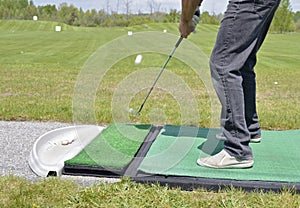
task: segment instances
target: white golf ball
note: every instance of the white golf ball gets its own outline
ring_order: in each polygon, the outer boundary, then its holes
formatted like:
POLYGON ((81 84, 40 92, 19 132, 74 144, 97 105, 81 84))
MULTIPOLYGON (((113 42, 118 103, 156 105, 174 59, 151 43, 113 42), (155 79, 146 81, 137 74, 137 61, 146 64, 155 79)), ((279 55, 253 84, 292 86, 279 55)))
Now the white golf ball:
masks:
POLYGON ((132 108, 128 108, 127 110, 130 114, 131 112, 132 114, 133 110, 132 108))
POLYGON ((61 144, 65 146, 65 145, 69 145, 73 143, 75 141, 72 137, 71 139, 65 139, 61 141, 61 144))
POLYGON ((61 144, 64 145, 64 146, 69 144, 69 141, 68 140, 65 140, 61 141, 61 144))
POLYGON ((142 59, 142 55, 138 54, 140 55, 137 55, 135 61, 135 65, 137 65, 141 63, 142 59))

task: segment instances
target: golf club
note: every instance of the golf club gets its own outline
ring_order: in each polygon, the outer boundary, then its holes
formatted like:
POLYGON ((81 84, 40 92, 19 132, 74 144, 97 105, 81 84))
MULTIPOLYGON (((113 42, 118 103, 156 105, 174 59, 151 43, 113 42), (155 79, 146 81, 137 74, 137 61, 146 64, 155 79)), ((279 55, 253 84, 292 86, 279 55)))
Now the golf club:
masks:
POLYGON ((140 113, 143 108, 143 107, 155 86, 160 77, 167 65, 170 60, 175 52, 177 48, 180 44, 182 42, 183 38, 181 35, 180 37, 175 45, 174 49, 171 52, 166 61, 162 67, 162 68, 157 76, 150 89, 144 100, 138 110, 136 111, 131 108, 128 109, 128 112, 132 114, 137 115, 140 113))

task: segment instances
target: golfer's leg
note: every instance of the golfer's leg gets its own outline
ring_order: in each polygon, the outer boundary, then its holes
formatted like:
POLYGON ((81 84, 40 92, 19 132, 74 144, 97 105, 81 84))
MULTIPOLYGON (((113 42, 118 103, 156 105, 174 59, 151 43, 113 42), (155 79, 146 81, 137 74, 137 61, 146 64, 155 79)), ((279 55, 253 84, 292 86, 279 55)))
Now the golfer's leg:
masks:
POLYGON ((245 114, 246 124, 250 134, 251 139, 261 138, 261 129, 256 108, 256 75, 254 71, 254 67, 256 63, 256 51, 255 53, 251 54, 242 69, 241 72, 243 80, 242 84, 244 95, 245 114))
POLYGON ((229 2, 224 18, 221 23, 217 38, 216 43, 211 56, 210 65, 214 86, 222 105, 221 121, 221 125, 224 134, 227 139, 224 144, 224 149, 231 155, 237 158, 244 159, 249 159, 253 157, 252 152, 249 146, 250 136, 246 125, 244 107, 244 96, 242 84, 242 77, 240 71, 252 50, 255 43, 255 38, 250 38, 250 35, 246 40, 247 35, 241 30, 242 24, 247 24, 244 20, 248 14, 241 15, 240 2, 239 0, 234 0, 229 2))
POLYGON ((241 74, 241 70, 252 52, 257 45, 259 35, 266 17, 267 17, 273 7, 271 3, 278 0, 266 0, 262 2, 267 2, 267 6, 261 7, 261 11, 257 15, 256 8, 256 0, 233 0, 229 2, 228 7, 221 24, 214 49, 212 53, 210 63, 214 85, 223 107, 221 122, 223 126, 223 133, 227 139, 224 143, 225 150, 231 155, 241 159, 247 159, 252 158, 252 152, 248 144, 249 144, 250 137, 245 118, 245 109, 243 84, 243 78, 241 74))
MULTIPOLYGON (((243 79, 243 83, 245 110, 245 116, 247 127, 250 133, 252 139, 259 138, 261 137, 261 129, 256 108, 256 76, 254 71, 254 67, 256 64, 257 58, 256 60, 256 55, 262 44, 266 36, 271 23, 278 5, 279 1, 275 5, 268 14, 262 13, 261 16, 265 16, 264 21, 262 25, 262 28, 258 36, 256 45, 253 50, 246 62, 241 70, 241 72, 243 79)), ((256 8, 263 5, 256 1, 256 8)))

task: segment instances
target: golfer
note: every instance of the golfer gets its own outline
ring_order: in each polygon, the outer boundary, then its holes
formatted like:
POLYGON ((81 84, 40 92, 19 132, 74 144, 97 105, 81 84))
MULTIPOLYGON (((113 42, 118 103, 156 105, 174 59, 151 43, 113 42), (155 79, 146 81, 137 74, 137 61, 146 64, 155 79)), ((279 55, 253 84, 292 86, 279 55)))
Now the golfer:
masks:
MULTIPOLYGON (((204 158, 199 158, 197 162, 200 166, 215 168, 248 168, 252 167, 254 163, 252 151, 248 142, 260 142, 261 138, 261 130, 256 109, 256 81, 254 69, 257 59, 256 60, 257 53, 263 43, 276 10, 281 0, 230 0, 220 26, 216 41, 210 59, 210 64, 211 74, 215 90, 222 105, 221 120, 221 128, 223 133, 216 138, 224 139, 224 149, 215 155, 204 158)), ((194 12, 203 0, 182 0, 182 13, 179 28, 181 35, 186 39, 195 28, 193 18, 194 12)))

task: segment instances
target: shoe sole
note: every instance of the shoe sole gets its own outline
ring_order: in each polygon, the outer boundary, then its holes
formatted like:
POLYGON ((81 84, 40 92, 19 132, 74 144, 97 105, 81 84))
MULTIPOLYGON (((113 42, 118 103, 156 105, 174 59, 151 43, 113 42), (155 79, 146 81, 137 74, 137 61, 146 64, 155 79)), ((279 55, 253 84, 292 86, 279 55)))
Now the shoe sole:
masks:
POLYGON ((254 139, 250 139, 250 142, 254 143, 258 143, 261 142, 261 138, 252 138, 254 139))
MULTIPOLYGON (((253 143, 257 143, 261 142, 261 138, 254 138, 249 140, 251 141, 249 142, 253 143)), ((222 136, 216 135, 216 139, 219 140, 225 141, 226 139, 227 138, 222 136)))
POLYGON ((204 162, 199 159, 197 160, 197 164, 201 166, 206 167, 217 169, 244 169, 253 167, 254 162, 253 161, 249 161, 249 160, 238 163, 237 164, 216 166, 214 165, 208 164, 204 162))

